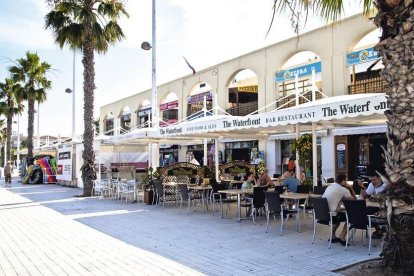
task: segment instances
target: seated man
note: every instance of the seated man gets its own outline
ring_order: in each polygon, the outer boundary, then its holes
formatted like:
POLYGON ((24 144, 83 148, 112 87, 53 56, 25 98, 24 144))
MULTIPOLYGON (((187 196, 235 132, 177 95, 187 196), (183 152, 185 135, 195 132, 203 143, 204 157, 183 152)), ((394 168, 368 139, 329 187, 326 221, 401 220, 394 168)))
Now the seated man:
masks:
MULTIPOLYGON (((369 183, 368 187, 366 190, 363 184, 360 180, 358 180, 358 184, 361 188, 360 195, 365 199, 371 197, 371 196, 381 194, 385 192, 387 187, 377 173, 375 173, 371 178, 371 183, 369 183)), ((375 227, 376 231, 372 234, 372 238, 374 239, 378 239, 382 237, 383 233, 384 232, 379 229, 381 228, 375 227)), ((372 207, 368 206, 367 209, 367 214, 370 215, 375 213, 379 211, 379 207, 372 207)))
POLYGON ((287 187, 291 192, 296 193, 297 191, 297 186, 300 185, 300 180, 295 177, 294 173, 292 173, 283 181, 283 185, 287 187))
MULTIPOLYGON (((336 182, 328 186, 324 193, 322 197, 327 199, 329 207, 330 212, 341 212, 344 210, 340 206, 342 199, 355 199, 355 193, 351 188, 347 186, 346 176, 342 174, 337 175, 335 180, 336 182)), ((344 226, 338 238, 335 234, 339 226, 341 221, 345 221, 345 217, 344 213, 338 213, 336 217, 336 222, 333 226, 333 233, 332 242, 340 242, 342 245, 346 244, 345 240, 346 230, 346 223, 344 226)))
POLYGON ((371 178, 371 182, 366 190, 363 184, 360 180, 358 180, 358 184, 361 188, 361 193, 360 191, 361 196, 365 199, 370 197, 373 195, 384 193, 386 189, 386 186, 382 181, 378 174, 375 173, 371 178))

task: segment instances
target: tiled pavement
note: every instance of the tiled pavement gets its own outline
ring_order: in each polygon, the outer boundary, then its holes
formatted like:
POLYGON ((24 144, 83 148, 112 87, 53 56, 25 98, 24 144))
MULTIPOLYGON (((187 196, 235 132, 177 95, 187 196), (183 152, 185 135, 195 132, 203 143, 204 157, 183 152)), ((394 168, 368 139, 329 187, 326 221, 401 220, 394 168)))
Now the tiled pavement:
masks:
POLYGON ((294 220, 289 220, 283 236, 278 235, 279 220, 270 225, 269 233, 265 233, 265 221, 260 219, 255 226, 250 220, 238 223, 231 219, 222 219, 217 213, 213 216, 211 212, 204 213, 199 209, 195 211, 178 213, 178 208, 174 205, 158 207, 139 204, 121 203, 110 199, 88 198, 79 198, 72 196, 83 192, 79 189, 50 185, 23 186, 14 182, 11 189, 0 188, 0 275, 156 275, 335 275, 331 271, 359 261, 378 256, 379 252, 378 242, 374 242, 373 253, 369 257, 366 247, 361 245, 361 236, 357 235, 355 245, 344 251, 344 247, 339 244, 333 244, 331 250, 327 248, 327 227, 319 226, 315 245, 311 244, 312 229, 310 223, 303 222, 302 233, 296 233, 294 220))

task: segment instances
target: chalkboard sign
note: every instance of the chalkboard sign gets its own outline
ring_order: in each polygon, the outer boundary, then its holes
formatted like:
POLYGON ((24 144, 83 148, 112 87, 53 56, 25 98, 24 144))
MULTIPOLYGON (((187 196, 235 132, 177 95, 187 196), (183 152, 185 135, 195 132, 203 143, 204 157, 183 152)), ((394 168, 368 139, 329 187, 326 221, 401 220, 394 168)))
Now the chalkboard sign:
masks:
POLYGON ((345 144, 337 144, 336 149, 337 165, 337 169, 345 169, 346 167, 346 157, 345 150, 346 148, 345 144))

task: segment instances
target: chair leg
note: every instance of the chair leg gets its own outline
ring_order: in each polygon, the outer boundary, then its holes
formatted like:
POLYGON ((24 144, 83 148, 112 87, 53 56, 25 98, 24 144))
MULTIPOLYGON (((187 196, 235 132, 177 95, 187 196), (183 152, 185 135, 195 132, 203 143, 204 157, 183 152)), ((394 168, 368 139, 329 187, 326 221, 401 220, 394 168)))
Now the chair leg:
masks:
POLYGON ((266 213, 266 221, 267 219, 266 227, 266 231, 265 231, 267 234, 268 230, 269 220, 270 213, 268 210, 266 213))
POLYGON ((315 237, 316 231, 316 220, 314 217, 313 222, 313 231, 312 244, 314 244, 315 237))
POLYGON ((368 229, 368 255, 370 255, 371 250, 371 246, 372 236, 371 238, 372 234, 372 229, 370 226, 368 229))
POLYGON ((182 199, 181 197, 180 204, 180 208, 179 213, 181 213, 182 207, 182 199))
POLYGON ((349 226, 347 223, 346 228, 346 237, 345 235, 346 239, 345 251, 347 251, 348 246, 349 242, 348 243, 349 235, 349 226))
POLYGON ((280 213, 281 220, 280 231, 280 236, 282 236, 284 224, 283 211, 280 213))
POLYGON ((328 247, 330 250, 332 241, 333 227, 332 223, 331 221, 329 227, 330 225, 330 232, 329 245, 328 247))
POLYGON ((190 210, 191 200, 189 197, 188 201, 188 205, 187 214, 188 214, 190 210))

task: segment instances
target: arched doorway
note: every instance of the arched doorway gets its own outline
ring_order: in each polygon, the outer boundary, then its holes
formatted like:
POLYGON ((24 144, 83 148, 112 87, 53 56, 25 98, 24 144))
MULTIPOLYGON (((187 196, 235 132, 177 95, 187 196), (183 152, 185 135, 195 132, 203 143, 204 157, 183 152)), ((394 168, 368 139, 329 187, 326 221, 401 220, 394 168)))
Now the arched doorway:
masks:
POLYGON ((139 106, 139 108, 137 111, 137 124, 138 128, 150 127, 150 121, 152 109, 151 102, 148 100, 143 100, 139 106))
POLYGON ((131 130, 131 108, 127 106, 125 106, 120 115, 120 128, 121 126, 120 134, 122 134, 131 130))
MULTIPOLYGON (((312 100, 312 70, 315 70, 315 84, 319 92, 322 92, 322 69, 320 57, 313 52, 309 51, 303 51, 298 53, 297 53, 287 60, 282 67, 282 70, 276 72, 276 76, 275 80, 278 86, 278 94, 276 98, 278 98, 277 107, 280 108, 286 108, 296 106, 295 96, 296 98, 296 88, 302 97, 299 98, 299 104, 312 100), (298 87, 296 87, 296 75, 298 80, 298 87)), ((316 93, 316 99, 322 98, 322 93, 316 93)))
MULTIPOLYGON (((211 110, 213 106, 212 101, 213 99, 212 94, 212 90, 210 85, 204 82, 202 82, 195 85, 191 90, 187 99, 187 116, 189 120, 205 116, 203 112, 201 112, 204 106, 204 98, 206 101, 206 106, 207 110, 211 110)), ((209 112, 206 114, 210 115, 213 113, 209 112)))
POLYGON ((176 94, 172 92, 171 92, 166 95, 164 99, 161 100, 160 109, 160 118, 161 116, 160 126, 166 126, 177 122, 178 120, 178 98, 176 94))
POLYGON ((229 96, 229 100, 228 105, 226 110, 230 115, 237 116, 244 116, 253 113, 258 110, 258 79, 256 74, 252 70, 248 69, 244 69, 235 74, 235 75, 231 80, 228 89, 229 96))
POLYGON ((384 92, 385 83, 380 74, 384 67, 381 59, 378 54, 374 49, 375 44, 377 44, 381 35, 380 29, 376 29, 365 36, 357 42, 355 46, 351 48, 351 51, 347 53, 346 62, 347 68, 349 69, 350 81, 351 83, 348 87, 348 94, 374 93, 379 93, 384 92))
POLYGON ((114 135, 114 116, 112 112, 110 112, 105 116, 104 121, 104 134, 107 135, 114 135))

